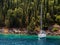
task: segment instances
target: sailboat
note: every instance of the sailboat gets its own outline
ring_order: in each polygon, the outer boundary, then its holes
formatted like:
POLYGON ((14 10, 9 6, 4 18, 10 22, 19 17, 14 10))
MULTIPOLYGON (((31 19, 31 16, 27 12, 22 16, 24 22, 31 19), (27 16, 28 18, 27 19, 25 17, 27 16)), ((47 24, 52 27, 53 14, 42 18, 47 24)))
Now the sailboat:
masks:
POLYGON ((41 5, 41 10, 40 21, 41 29, 39 35, 38 33, 38 38, 42 38, 46 37, 46 33, 43 29, 42 31, 42 2, 41 5))
POLYGON ((38 38, 45 38, 46 36, 45 30, 44 32, 42 29, 38 35, 38 38))

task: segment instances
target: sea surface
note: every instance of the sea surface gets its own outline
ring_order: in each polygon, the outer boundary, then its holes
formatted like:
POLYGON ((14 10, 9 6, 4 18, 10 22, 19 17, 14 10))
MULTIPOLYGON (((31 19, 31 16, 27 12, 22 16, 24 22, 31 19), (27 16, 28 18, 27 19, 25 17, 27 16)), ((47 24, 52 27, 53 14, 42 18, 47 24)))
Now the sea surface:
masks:
MULTIPOLYGON (((54 38, 42 38, 38 40, 38 38, 36 37, 34 38, 34 36, 32 36, 32 37, 30 36, 31 38, 28 38, 26 36, 25 37, 24 36, 22 37, 21 36, 16 36, 16 35, 13 36, 13 35, 0 35, 0 45, 60 45, 60 39, 54 39, 54 38), (21 37, 21 38, 14 38, 14 36, 16 37, 21 37), (8 37, 8 38, 7 37, 8 37), (24 37, 24 38, 23 38, 24 37)), ((28 37, 30 37, 28 36, 28 37)))

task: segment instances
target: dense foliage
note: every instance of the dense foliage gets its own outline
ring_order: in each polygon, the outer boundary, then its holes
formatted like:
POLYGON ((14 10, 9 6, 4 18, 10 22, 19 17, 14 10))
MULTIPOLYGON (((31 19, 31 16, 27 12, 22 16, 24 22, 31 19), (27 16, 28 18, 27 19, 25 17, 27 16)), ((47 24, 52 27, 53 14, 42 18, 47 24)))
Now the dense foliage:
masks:
POLYGON ((39 26, 40 24, 40 13, 41 7, 40 9, 41 5, 42 2, 43 7, 43 26, 47 26, 47 27, 53 24, 55 24, 55 23, 60 25, 60 0, 0 0, 0 27, 8 27, 13 28, 11 27, 19 28, 23 28, 24 27, 29 29, 32 30, 30 29, 34 30, 34 26, 39 26), (28 28, 28 27, 29 27, 30 28, 28 28))

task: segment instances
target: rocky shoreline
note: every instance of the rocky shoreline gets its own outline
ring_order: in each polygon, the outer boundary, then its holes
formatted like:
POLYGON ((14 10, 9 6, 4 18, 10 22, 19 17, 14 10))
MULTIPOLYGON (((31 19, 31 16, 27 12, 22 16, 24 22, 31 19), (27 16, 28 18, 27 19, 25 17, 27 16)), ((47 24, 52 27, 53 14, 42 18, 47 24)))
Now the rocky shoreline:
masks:
MULTIPOLYGON (((5 29, 0 29, 0 33, 7 34, 26 34, 27 36, 28 32, 29 31, 23 30, 23 31, 15 29, 9 29, 11 30, 5 29)), ((60 36, 60 31, 50 32, 52 31, 46 31, 47 36, 48 35, 52 35, 53 37, 53 35, 60 36)), ((33 33, 32 35, 34 35, 33 33)), ((31 31, 31 33, 32 33, 32 32, 31 31)))

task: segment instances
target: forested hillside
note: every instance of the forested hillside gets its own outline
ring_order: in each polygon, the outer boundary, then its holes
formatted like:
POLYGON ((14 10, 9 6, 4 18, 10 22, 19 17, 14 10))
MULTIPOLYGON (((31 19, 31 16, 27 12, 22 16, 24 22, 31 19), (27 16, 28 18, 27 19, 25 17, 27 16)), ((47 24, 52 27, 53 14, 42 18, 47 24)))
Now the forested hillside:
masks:
POLYGON ((55 24, 59 24, 60 26, 60 0, 0 0, 0 27, 3 27, 14 28, 12 27, 17 28, 24 28, 22 27, 27 28, 30 30, 30 29, 34 29, 36 27, 34 26, 40 27, 40 20, 41 6, 41 2, 43 6, 43 27, 46 26, 47 26, 47 27, 52 25, 55 24))

